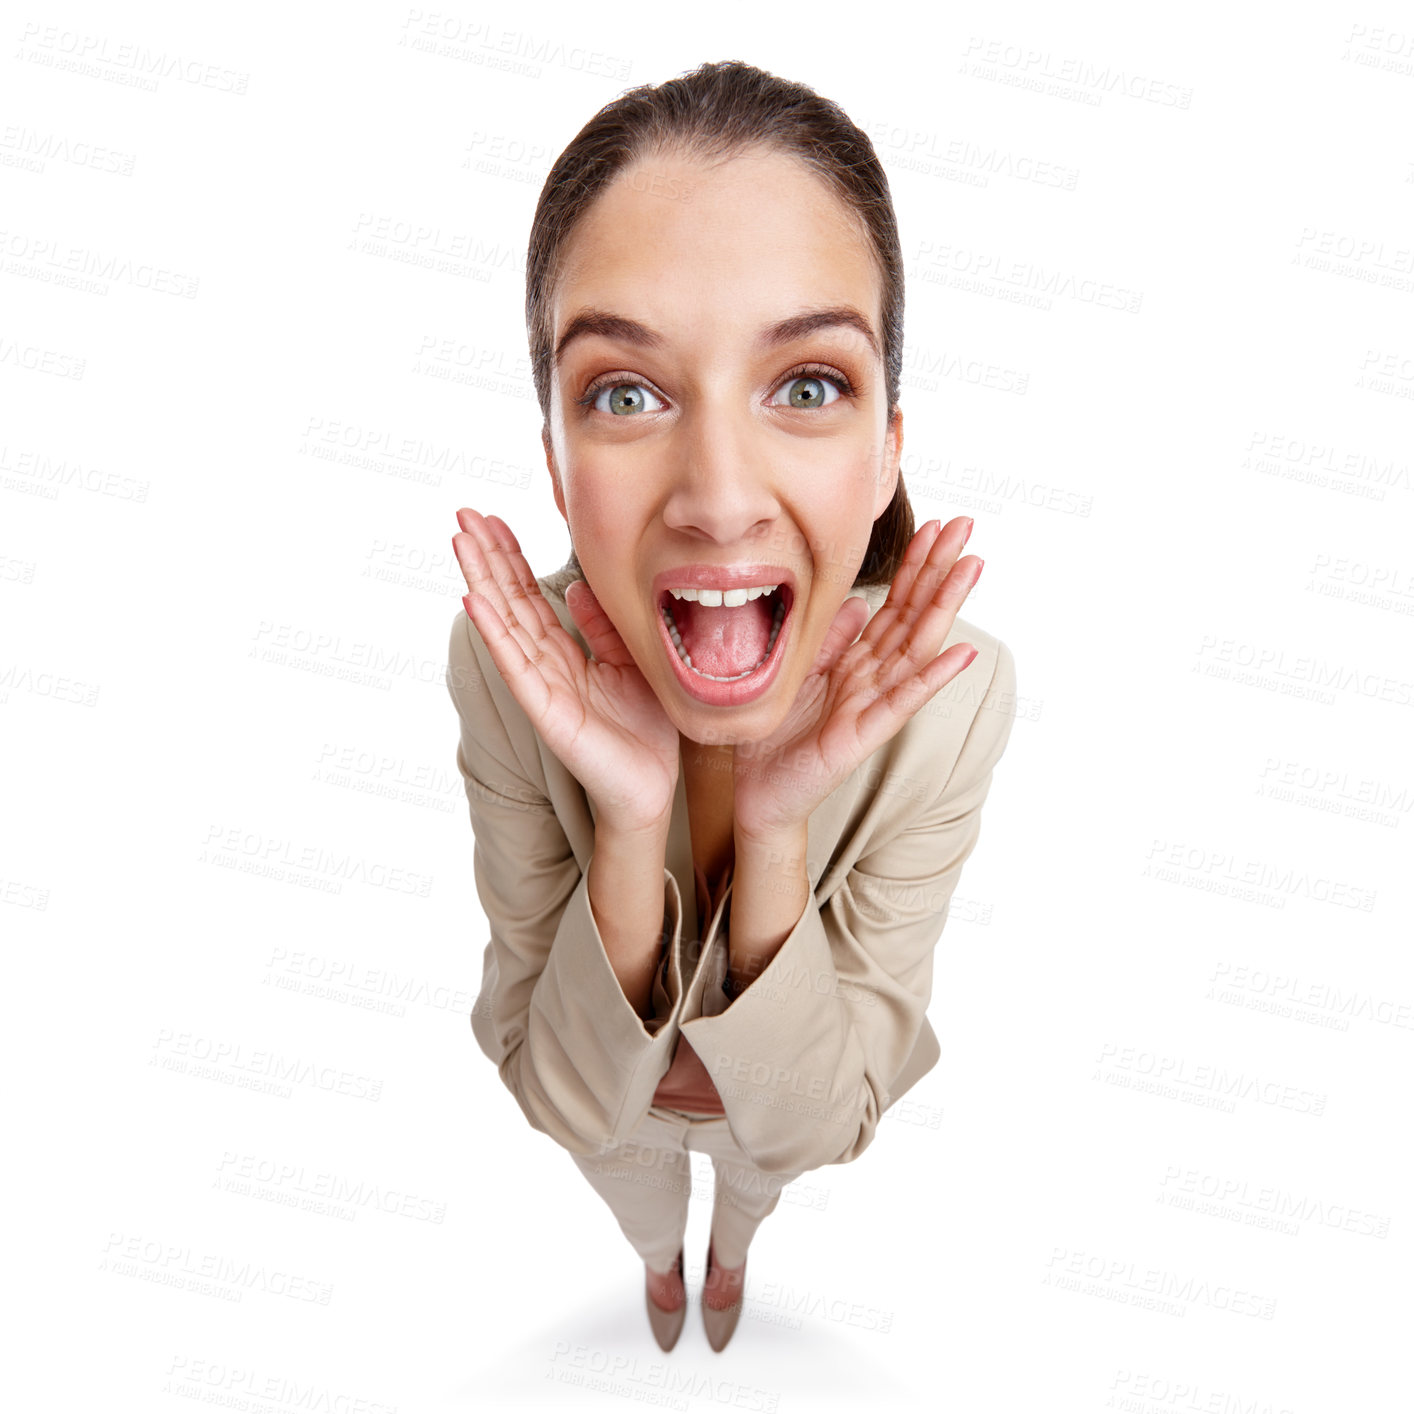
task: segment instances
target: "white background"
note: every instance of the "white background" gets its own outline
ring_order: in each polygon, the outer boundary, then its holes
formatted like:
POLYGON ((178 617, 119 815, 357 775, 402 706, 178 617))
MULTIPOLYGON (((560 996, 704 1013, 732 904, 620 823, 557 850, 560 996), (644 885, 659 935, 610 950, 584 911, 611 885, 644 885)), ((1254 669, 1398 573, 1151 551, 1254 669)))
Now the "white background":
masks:
POLYGON ((310 6, 80 5, 7 9, 0 72, 0 698, 6 782, 0 920, 7 939, 8 1169, 15 1408, 424 1411, 518 1408, 838 1409, 1328 1411, 1389 1407, 1410 1325, 1408 1136, 1414 989, 1410 960, 1414 329, 1414 21, 1402 6, 951 6, 929 18, 886 6, 310 6), (919 520, 972 513, 987 572, 965 611, 1015 652, 1020 712, 939 951, 931 1016, 944 1056, 859 1162, 809 1174, 761 1229, 750 1258, 747 1311, 727 1353, 708 1349, 695 1310, 711 1206, 705 1171, 689 1227, 690 1326, 668 1358, 650 1340, 638 1260, 566 1154, 528 1126, 468 1029, 485 939, 444 670, 462 583, 449 550, 459 505, 504 517, 542 574, 564 561, 524 358, 522 260, 535 198, 553 158, 604 101, 712 58, 742 58, 818 88, 871 133, 890 172, 909 268, 905 472, 919 520))

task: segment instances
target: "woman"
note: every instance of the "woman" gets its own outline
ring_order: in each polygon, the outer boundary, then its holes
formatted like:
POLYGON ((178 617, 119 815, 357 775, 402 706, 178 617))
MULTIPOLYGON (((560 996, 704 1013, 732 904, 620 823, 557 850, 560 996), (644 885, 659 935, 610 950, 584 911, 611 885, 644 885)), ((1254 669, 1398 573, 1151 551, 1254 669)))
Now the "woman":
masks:
POLYGON ((646 1264, 647 1310, 658 1343, 670 1350, 685 1319, 683 1249, 694 1149, 711 1155, 717 1180, 702 1311, 710 1344, 720 1351, 740 1314, 747 1246, 789 1180, 812 1168, 854 1160, 872 1141, 881 1114, 939 1058, 926 1016, 935 946, 1010 727, 1015 667, 1004 643, 955 617, 983 566, 963 549, 972 521, 931 522, 916 533, 900 473, 903 268, 887 180, 869 141, 837 107, 805 88, 733 61, 629 92, 597 113, 558 159, 538 200, 527 263, 527 319, 554 501, 571 532, 572 558, 558 573, 537 579, 504 521, 463 508, 453 546, 469 590, 451 634, 449 686, 462 723, 459 753, 476 839, 475 876, 491 933, 473 1029, 531 1124, 568 1149, 646 1264))

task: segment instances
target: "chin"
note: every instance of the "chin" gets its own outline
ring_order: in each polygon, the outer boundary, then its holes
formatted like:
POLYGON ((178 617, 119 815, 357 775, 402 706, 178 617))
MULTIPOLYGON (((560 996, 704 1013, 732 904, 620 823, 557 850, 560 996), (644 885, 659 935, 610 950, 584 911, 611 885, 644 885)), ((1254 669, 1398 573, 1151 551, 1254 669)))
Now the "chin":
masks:
POLYGON ((788 676, 781 675, 766 695, 744 706, 723 708, 683 701, 683 694, 672 690, 672 706, 664 705, 683 737, 703 746, 731 747, 748 746, 764 741, 773 735, 785 720, 799 688, 799 683, 792 692, 788 676))

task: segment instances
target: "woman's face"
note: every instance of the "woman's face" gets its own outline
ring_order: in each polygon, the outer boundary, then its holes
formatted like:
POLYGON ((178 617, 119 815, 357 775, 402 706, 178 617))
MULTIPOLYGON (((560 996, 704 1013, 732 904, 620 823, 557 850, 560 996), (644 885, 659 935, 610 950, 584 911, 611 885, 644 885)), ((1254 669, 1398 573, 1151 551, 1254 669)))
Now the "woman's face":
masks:
POLYGON ((779 151, 756 149, 711 167, 679 156, 652 156, 623 171, 586 212, 570 240, 550 312, 556 352, 547 453, 557 499, 586 579, 674 724, 691 741, 719 744, 762 740, 783 722, 863 561, 873 523, 893 497, 901 448, 901 416, 888 419, 879 315, 882 289, 870 246, 851 211, 802 162, 779 151), (712 603, 712 590, 779 587, 739 604, 740 592, 712 603), (673 628, 694 666, 678 654, 673 628))

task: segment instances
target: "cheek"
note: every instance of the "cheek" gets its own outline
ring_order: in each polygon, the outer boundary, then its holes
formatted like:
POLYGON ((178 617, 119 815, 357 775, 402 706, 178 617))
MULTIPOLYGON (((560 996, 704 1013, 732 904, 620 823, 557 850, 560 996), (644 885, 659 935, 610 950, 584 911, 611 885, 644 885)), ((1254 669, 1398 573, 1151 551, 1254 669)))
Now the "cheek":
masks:
POLYGON ((656 510, 656 491, 650 483, 654 473, 654 462, 640 450, 627 445, 622 447, 595 445, 580 448, 568 447, 565 469, 561 477, 571 529, 577 544, 580 537, 601 537, 607 542, 636 542, 656 510))
POLYGON ((816 483, 816 493, 806 500, 811 551, 818 565, 840 578, 848 589, 865 554, 873 526, 875 501, 878 495, 879 472, 876 452, 863 445, 843 449, 832 461, 825 484, 816 483))
POLYGON ((641 514, 625 499, 625 479, 620 470, 616 473, 583 458, 573 463, 563 478, 568 527, 580 563, 607 610, 638 582, 633 559, 642 537, 641 514))
POLYGON ((561 477, 571 529, 577 538, 597 539, 606 525, 612 525, 615 518, 613 511, 616 489, 611 480, 593 458, 571 457, 561 477))
POLYGON ((823 439, 815 444, 799 469, 799 473, 815 492, 841 509, 870 503, 881 472, 881 445, 862 433, 836 439, 823 439))

